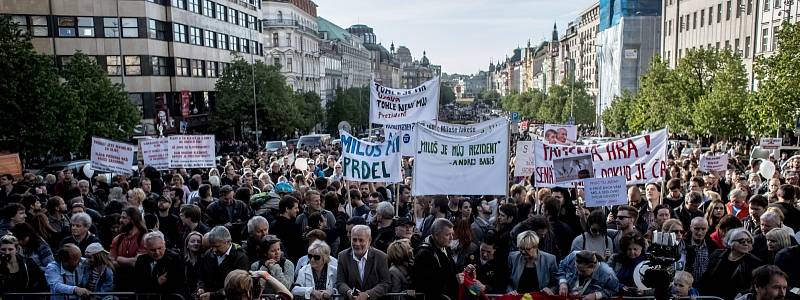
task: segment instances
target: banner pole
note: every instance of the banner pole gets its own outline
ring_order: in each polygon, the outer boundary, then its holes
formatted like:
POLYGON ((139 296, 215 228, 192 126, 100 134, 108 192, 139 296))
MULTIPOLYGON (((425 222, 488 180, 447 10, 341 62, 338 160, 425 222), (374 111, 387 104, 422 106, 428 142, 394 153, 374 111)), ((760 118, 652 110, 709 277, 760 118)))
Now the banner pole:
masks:
POLYGON ((399 217, 399 212, 400 202, 399 197, 400 199, 400 191, 399 186, 400 188, 400 183, 398 182, 399 183, 395 183, 396 196, 395 199, 395 216, 399 217))
POLYGON ((506 130, 507 132, 507 148, 506 171, 506 187, 506 203, 509 203, 510 195, 510 191, 509 176, 511 176, 510 172, 511 152, 511 132, 510 123, 507 122, 506 130))

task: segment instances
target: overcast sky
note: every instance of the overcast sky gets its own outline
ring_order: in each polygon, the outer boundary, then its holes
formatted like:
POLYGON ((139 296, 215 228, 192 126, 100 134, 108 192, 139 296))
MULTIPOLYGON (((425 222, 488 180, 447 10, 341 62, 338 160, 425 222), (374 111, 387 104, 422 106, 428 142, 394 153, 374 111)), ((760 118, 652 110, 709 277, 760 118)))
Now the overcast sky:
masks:
POLYGON ((364 24, 373 28, 378 39, 386 48, 394 41, 395 46, 404 45, 410 49, 415 59, 421 58, 424 49, 432 64, 442 65, 442 72, 468 74, 487 69, 491 58, 495 61, 512 55, 512 50, 518 46, 524 47, 530 38, 532 45, 550 38, 554 21, 562 35, 567 22, 576 18, 581 11, 589 7, 596 0, 322 0, 314 0, 318 5, 318 14, 345 29, 354 24, 364 24))

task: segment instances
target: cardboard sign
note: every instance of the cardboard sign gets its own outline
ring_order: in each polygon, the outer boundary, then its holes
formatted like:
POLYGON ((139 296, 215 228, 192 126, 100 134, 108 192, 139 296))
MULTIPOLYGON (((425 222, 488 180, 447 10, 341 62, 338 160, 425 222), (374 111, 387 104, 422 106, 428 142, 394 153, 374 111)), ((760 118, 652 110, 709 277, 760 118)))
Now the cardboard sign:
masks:
POLYGON ((515 164, 514 175, 515 177, 524 176, 530 176, 533 174, 534 168, 533 141, 518 141, 516 145, 515 158, 515 164))
POLYGON ((761 138, 760 141, 760 147, 765 150, 776 150, 780 148, 782 144, 782 138, 761 138))
POLYGON ((140 140, 139 144, 143 161, 145 165, 153 166, 157 170, 165 170, 169 169, 170 156, 169 139, 167 138, 154 139, 140 140))
POLYGON ((101 138, 93 137, 91 148, 91 169, 96 171, 110 173, 128 175, 133 174, 134 156, 134 152, 135 146, 128 144, 105 139, 101 138))
POLYGON ((215 139, 213 135, 176 135, 168 137, 169 141, 169 149, 170 153, 169 160, 169 168, 211 168, 215 167, 215 139))
POLYGON ((700 171, 707 172, 717 172, 726 171, 728 166, 728 155, 724 154, 710 155, 705 154, 700 157, 699 167, 700 171))
POLYGON ((626 178, 623 176, 613 176, 615 177, 599 178, 592 178, 583 180, 584 188, 584 201, 586 207, 595 207, 619 205, 628 204, 627 195, 626 178))

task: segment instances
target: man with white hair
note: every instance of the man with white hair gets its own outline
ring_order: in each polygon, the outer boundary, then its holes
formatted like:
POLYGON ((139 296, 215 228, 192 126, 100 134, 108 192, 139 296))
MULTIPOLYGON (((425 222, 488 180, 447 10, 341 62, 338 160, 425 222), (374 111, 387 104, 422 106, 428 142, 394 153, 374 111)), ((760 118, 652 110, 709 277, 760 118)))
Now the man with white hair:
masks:
POLYGON ((794 238, 793 230, 783 224, 783 217, 779 209, 770 209, 761 215, 760 221, 761 233, 760 233, 754 237, 753 250, 750 252, 759 258, 765 261, 771 261, 773 254, 768 250, 766 236, 769 231, 776 229, 785 230, 793 240, 794 238))
POLYGON ((351 248, 350 248, 339 253, 337 265, 337 280, 336 287, 340 294, 344 296, 346 300, 375 300, 382 297, 389 291, 390 283, 387 256, 384 252, 370 246, 372 241, 370 228, 365 225, 355 225, 351 230, 351 248))
POLYGON ((242 248, 244 248, 251 265, 260 258, 256 249, 260 242, 264 240, 267 235, 269 235, 269 223, 266 218, 259 216, 253 216, 247 223, 248 238, 242 243, 242 248))
POLYGON ((158 231, 153 231, 144 235, 143 240, 146 251, 146 255, 139 255, 136 260, 134 272, 137 281, 136 288, 136 292, 141 293, 176 294, 182 294, 185 284, 185 278, 183 262, 180 256, 171 250, 166 249, 164 235, 158 231))
POLYGON ((197 295, 202 299, 208 299, 212 294, 217 295, 221 294, 223 291, 225 276, 230 272, 234 270, 249 270, 249 261, 243 249, 239 246, 232 243, 230 231, 223 226, 216 226, 209 231, 208 236, 209 250, 201 258, 199 262, 198 287, 197 295))
POLYGON ((98 237, 89 231, 92 225, 92 219, 87 213, 74 213, 70 219, 70 232, 71 234, 63 239, 60 245, 71 244, 75 244, 81 251, 82 254, 91 243, 101 243, 98 237))
POLYGON ((394 221, 395 211, 394 206, 390 203, 385 201, 379 203, 376 210, 376 215, 373 229, 376 233, 374 247, 382 251, 386 252, 390 243, 395 240, 394 221))
POLYGON ((91 185, 89 181, 85 180, 80 180, 78 183, 78 188, 80 193, 80 197, 82 198, 84 203, 86 207, 98 211, 103 211, 103 203, 97 200, 93 194, 91 190, 91 185))

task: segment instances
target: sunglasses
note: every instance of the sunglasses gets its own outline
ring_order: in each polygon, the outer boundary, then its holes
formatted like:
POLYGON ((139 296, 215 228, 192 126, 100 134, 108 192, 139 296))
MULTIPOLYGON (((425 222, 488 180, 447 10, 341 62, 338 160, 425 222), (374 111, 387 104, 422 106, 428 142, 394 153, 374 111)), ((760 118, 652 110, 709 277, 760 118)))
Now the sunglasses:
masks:
POLYGON ((323 258, 319 255, 308 254, 309 261, 310 260, 320 260, 323 258))
POLYGON ((741 238, 743 239, 739 239, 733 240, 733 241, 740 244, 753 244, 753 240, 748 238, 741 238))
POLYGON ((684 233, 685 235, 685 231, 683 230, 673 230, 671 231, 670 232, 670 233, 674 233, 683 235, 684 233))

